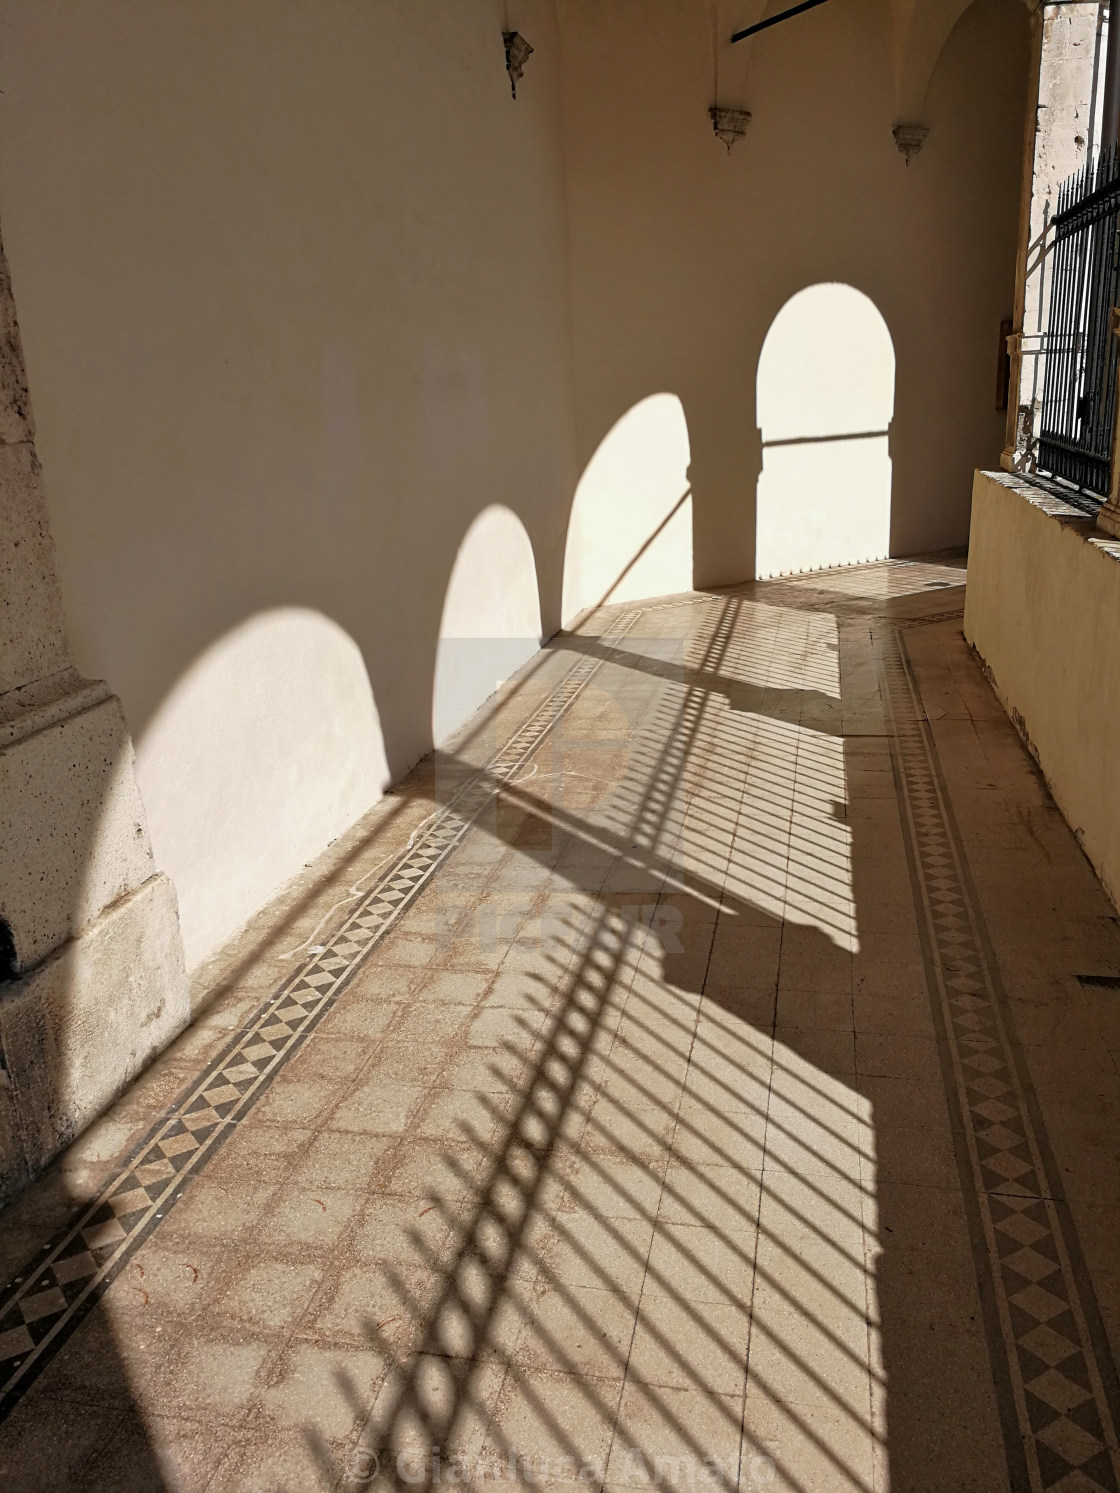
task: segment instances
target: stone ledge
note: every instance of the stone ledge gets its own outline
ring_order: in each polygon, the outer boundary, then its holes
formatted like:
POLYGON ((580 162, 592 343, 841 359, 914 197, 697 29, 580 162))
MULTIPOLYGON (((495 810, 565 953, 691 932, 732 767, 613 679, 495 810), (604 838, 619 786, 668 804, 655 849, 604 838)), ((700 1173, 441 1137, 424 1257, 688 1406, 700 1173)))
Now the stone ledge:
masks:
POLYGON ((108 693, 87 706, 83 692, 46 708, 52 724, 0 746, 0 843, 19 847, 19 855, 0 858, 0 911, 11 930, 19 972, 29 970, 98 917, 106 906, 145 883, 155 869, 134 770, 132 747, 119 701, 108 693), (60 715, 56 712, 76 704, 76 712, 60 715))
POLYGON ((67 668, 47 677, 0 695, 0 748, 35 734, 86 710, 110 697, 109 686, 103 681, 86 679, 73 668, 67 668))
POLYGON ((1111 559, 1120 561, 1120 539, 1114 538, 1097 527, 1095 519, 1071 501, 1066 500, 1054 491, 1002 470, 979 471, 978 476, 991 481, 1018 495, 1033 507, 1066 528, 1078 534, 1089 544, 1111 559))

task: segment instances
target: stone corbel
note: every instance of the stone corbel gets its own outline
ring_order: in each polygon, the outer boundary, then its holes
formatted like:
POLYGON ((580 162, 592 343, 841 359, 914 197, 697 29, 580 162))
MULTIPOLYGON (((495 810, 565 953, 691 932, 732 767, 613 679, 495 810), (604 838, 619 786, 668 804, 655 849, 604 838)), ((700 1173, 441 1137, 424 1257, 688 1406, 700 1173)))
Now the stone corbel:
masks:
POLYGON ((729 154, 733 146, 744 137, 752 116, 750 111, 740 108, 714 105, 709 108, 709 116, 711 120, 714 134, 725 146, 729 154))
POLYGON ((903 155, 907 167, 920 151, 929 132, 928 127, 915 123, 900 123, 894 127, 892 134, 899 153, 903 155))

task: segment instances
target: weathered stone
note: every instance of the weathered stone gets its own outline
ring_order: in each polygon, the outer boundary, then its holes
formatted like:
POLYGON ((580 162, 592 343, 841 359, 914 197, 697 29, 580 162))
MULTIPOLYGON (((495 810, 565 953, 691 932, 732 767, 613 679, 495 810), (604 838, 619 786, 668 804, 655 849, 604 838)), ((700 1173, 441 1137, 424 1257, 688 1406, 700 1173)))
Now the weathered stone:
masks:
POLYGON ((1120 756, 1120 680, 1113 665, 1120 652, 1120 545, 1102 535, 1082 510, 1010 474, 977 472, 974 487, 964 634, 983 662, 1000 699, 1038 763, 1055 800, 1109 894, 1120 904, 1120 795, 1115 791, 1116 763, 1120 756))
POLYGON ((155 873, 131 742, 120 703, 103 683, 84 679, 71 667, 42 478, 32 438, 33 426, 15 308, 5 257, 0 251, 0 951, 0 1202, 14 1193, 104 1108, 189 1019, 189 1000, 175 893, 168 879, 155 873))
POLYGON ((143 884, 155 870, 142 805, 135 779, 132 746, 119 701, 110 695, 86 709, 79 692, 77 713, 0 746, 0 842, 11 850, 0 859, 0 914, 11 928, 19 971, 27 970, 95 920, 104 907, 143 884))
POLYGON ((38 460, 33 445, 26 443, 0 446, 0 694, 64 668, 69 663, 63 618, 62 603, 38 460))
POLYGON ((0 1156, 0 1181, 39 1174, 57 1152, 85 1128, 186 1024, 191 1013, 174 890, 167 878, 157 873, 135 892, 113 904, 83 934, 22 979, 0 989, 0 1038, 11 1090, 21 1155, 0 1156))
POLYGON ((18 1125, 14 1094, 9 1073, 5 1067, 0 1067, 0 1203, 17 1193, 29 1180, 24 1149, 18 1125))
POLYGON ((0 247, 0 442, 11 444, 31 441, 34 434, 34 424, 25 372, 22 348, 6 257, 0 247))

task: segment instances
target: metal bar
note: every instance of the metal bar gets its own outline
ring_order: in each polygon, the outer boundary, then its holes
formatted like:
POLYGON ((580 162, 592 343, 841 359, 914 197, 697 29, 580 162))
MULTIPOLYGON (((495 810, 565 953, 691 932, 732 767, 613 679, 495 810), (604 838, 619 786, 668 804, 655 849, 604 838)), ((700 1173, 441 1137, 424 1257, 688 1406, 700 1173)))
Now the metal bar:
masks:
POLYGON ((1113 418, 1118 376, 1118 342, 1111 332, 1111 308, 1120 302, 1120 150, 1108 145, 1060 186, 1051 253, 1050 289, 1044 338, 1041 414, 1036 452, 1038 467, 1103 497, 1109 486, 1113 418))
POLYGON ((824 0, 803 0, 801 3, 776 15, 737 32, 732 35, 731 42, 736 43, 761 31, 827 2, 824 0))

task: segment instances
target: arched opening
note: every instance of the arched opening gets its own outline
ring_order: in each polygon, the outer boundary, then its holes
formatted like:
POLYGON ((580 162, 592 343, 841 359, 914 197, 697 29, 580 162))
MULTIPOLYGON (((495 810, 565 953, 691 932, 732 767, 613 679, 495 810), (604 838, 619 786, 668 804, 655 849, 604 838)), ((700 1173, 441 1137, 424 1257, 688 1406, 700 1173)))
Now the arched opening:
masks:
POLYGON ((379 719, 361 650, 343 629, 319 611, 285 606, 256 614, 217 639, 181 676, 136 744, 137 776, 148 816, 156 862, 176 884, 186 963, 190 969, 232 935, 289 879, 359 818, 383 794, 389 780, 379 719))
POLYGON ((491 504, 476 517, 460 544, 445 595, 437 650, 432 708, 433 741, 439 745, 541 647, 541 620, 536 568, 531 541, 522 523, 508 508, 491 504))
POLYGON ((679 398, 669 393, 657 393, 635 404, 613 427, 593 455, 578 486, 570 516, 565 554, 562 615, 566 626, 585 608, 689 590, 693 585, 691 492, 689 482, 690 445, 686 418, 679 398))
POLYGON ((890 549, 891 463, 888 434, 894 406, 895 356, 889 329, 874 303, 859 291, 845 284, 816 284, 794 295, 778 313, 763 344, 757 374, 757 413, 762 436, 763 467, 757 487, 756 572, 760 578, 887 558, 890 549))

